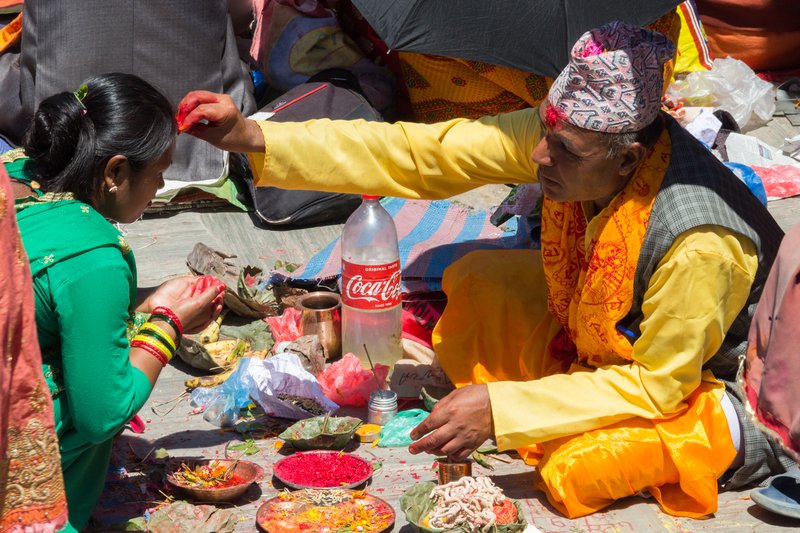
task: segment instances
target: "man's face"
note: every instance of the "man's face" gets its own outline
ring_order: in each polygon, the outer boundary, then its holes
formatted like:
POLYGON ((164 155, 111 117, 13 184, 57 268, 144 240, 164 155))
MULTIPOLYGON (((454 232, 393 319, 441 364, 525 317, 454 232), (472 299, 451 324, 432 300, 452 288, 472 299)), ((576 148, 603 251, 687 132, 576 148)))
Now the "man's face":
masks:
POLYGON ((593 201, 600 207, 605 206, 628 183, 629 175, 623 164, 624 155, 608 159, 608 146, 601 136, 595 132, 580 129, 560 120, 554 125, 550 126, 546 120, 547 99, 539 106, 539 112, 542 122, 543 136, 532 152, 532 160, 538 167, 537 175, 543 191, 548 198, 557 201, 593 201))

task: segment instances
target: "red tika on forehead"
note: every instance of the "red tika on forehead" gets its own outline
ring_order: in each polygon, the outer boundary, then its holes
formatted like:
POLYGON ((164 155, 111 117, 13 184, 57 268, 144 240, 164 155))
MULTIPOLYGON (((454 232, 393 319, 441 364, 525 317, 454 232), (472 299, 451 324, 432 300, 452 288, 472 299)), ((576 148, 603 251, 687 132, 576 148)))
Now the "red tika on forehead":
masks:
POLYGON ((607 51, 606 49, 601 46, 601 44, 596 41, 592 41, 587 44, 582 53, 581 57, 585 58, 587 57, 599 55, 607 51))
POLYGON ((548 103, 545 113, 545 122, 548 127, 552 128, 556 126, 562 119, 562 113, 552 105, 548 103))

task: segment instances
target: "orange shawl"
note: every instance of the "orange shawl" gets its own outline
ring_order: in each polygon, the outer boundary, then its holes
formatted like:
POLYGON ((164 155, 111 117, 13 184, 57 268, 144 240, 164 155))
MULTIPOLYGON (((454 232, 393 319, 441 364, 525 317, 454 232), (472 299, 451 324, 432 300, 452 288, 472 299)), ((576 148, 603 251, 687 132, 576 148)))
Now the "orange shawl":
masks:
POLYGON ((596 231, 587 239, 587 222, 580 202, 556 202, 544 198, 542 221, 542 256, 548 289, 550 311, 562 325, 562 329, 550 343, 549 354, 562 361, 565 371, 574 360, 596 367, 630 361, 633 346, 616 328, 616 324, 630 311, 633 298, 633 279, 652 206, 668 166, 671 142, 666 130, 628 184, 596 218, 596 231))

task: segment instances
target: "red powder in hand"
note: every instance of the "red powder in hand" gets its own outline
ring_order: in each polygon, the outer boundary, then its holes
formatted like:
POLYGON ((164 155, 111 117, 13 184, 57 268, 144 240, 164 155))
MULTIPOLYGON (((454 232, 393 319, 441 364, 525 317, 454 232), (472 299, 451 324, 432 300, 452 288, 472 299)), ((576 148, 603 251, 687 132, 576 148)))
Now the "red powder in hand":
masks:
POLYGON ((372 466, 365 461, 354 456, 337 452, 324 452, 322 453, 297 453, 280 461, 275 467, 274 472, 279 479, 299 486, 317 488, 336 488, 365 481, 372 473, 372 466))
POLYGON ((176 120, 179 132, 182 132, 188 129, 183 123, 190 111, 187 106, 179 106, 178 112, 176 116, 176 120))

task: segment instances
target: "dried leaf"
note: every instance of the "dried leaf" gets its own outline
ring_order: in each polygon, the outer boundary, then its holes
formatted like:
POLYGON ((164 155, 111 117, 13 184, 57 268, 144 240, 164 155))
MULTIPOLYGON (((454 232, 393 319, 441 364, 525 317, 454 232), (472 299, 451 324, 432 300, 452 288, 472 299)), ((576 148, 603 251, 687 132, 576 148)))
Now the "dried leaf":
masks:
POLYGON ((234 510, 219 509, 211 505, 194 505, 184 501, 177 501, 161 508, 152 515, 147 525, 150 531, 157 531, 161 533, 226 533, 235 531, 237 520, 234 510))

